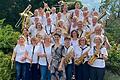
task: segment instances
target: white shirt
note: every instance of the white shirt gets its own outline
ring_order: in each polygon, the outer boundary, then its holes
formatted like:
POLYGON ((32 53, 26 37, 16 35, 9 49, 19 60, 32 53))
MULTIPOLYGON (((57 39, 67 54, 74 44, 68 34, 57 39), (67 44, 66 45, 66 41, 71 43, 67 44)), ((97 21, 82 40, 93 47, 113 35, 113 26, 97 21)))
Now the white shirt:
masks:
POLYGON ((45 16, 40 16, 40 22, 43 26, 43 27, 47 24, 47 20, 45 16))
POLYGON ((50 15, 52 22, 50 22, 54 25, 56 25, 57 14, 55 12, 53 15, 53 13, 50 15))
POLYGON ((30 18, 30 25, 34 25, 35 23, 35 18, 39 18, 39 23, 40 21, 40 17, 38 16, 34 16, 30 18))
MULTIPOLYGON (((29 54, 30 55, 32 59, 32 63, 36 63, 34 64, 38 63, 38 53, 40 53, 40 46, 38 45, 36 45, 34 49, 34 54, 33 51, 33 45, 30 45, 26 47, 28 49, 26 49, 29 54)), ((25 62, 30 62, 28 60, 25 62)))
POLYGON ((22 63, 25 63, 25 59, 23 62, 22 60, 21 62, 22 56, 23 58, 26 51, 26 47, 25 49, 26 45, 24 46, 20 46, 18 43, 14 49, 15 54, 16 53, 15 61, 22 63))
POLYGON ((35 25, 31 25, 28 30, 30 31, 28 32, 32 34, 31 35, 33 38, 36 34, 37 30, 35 25))
POLYGON ((45 31, 47 35, 51 35, 51 33, 55 31, 55 26, 53 25, 46 25, 44 28, 45 31))
POLYGON ((71 42, 70 42, 73 47, 76 48, 74 47, 78 46, 78 39, 76 40, 71 39, 71 42))
MULTIPOLYGON (((105 66, 105 60, 103 59, 96 59, 92 65, 89 66, 100 68, 104 68, 105 66)), ((100 54, 104 55, 108 55, 107 51, 105 47, 101 48, 100 51, 101 53, 100 54)), ((95 51, 94 47, 92 47, 89 52, 88 54, 90 57, 94 55, 95 51)))

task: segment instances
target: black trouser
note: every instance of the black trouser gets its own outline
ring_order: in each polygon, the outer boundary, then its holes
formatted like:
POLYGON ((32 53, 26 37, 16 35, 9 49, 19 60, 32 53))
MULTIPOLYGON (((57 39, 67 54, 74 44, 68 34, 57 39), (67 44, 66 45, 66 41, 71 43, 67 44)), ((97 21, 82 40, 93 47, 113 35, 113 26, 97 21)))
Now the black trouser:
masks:
POLYGON ((90 65, 89 67, 88 62, 84 62, 86 63, 82 64, 82 69, 83 79, 81 80, 89 80, 89 71, 90 65))
POLYGON ((92 67, 91 65, 90 70, 90 80, 104 80, 105 70, 105 68, 100 68, 92 67))
POLYGON ((82 77, 83 77, 82 72, 82 66, 84 65, 81 64, 79 65, 75 65, 75 76, 76 80, 83 80, 82 77))
POLYGON ((67 64, 65 68, 66 76, 66 80, 71 80, 72 78, 72 64, 67 64))

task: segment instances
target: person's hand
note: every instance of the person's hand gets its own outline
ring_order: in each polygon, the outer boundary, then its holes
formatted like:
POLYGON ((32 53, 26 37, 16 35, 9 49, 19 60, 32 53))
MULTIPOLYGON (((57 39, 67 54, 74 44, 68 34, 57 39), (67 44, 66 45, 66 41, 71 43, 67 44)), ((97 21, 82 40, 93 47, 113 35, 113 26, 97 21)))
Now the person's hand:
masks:
POLYGON ((50 64, 48 64, 48 70, 50 70, 50 64))
POLYGON ((60 65, 58 68, 58 71, 62 71, 63 69, 64 68, 60 65))

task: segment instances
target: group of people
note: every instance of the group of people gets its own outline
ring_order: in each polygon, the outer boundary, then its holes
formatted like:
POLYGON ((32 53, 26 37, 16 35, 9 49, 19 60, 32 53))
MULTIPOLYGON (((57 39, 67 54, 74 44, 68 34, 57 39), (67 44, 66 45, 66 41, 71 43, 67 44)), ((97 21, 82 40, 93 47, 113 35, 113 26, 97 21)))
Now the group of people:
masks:
POLYGON ((66 3, 64 3, 62 7, 61 12, 56 13, 56 8, 52 6, 51 10, 48 5, 44 2, 45 6, 46 7, 37 9, 34 12, 34 16, 31 17, 29 23, 30 21, 30 26, 26 25, 25 26, 22 30, 23 33, 19 37, 17 44, 14 49, 12 57, 12 61, 15 61, 16 75, 16 80, 104 80, 105 70, 105 60, 109 59, 108 58, 108 57, 107 49, 111 48, 107 38, 104 34, 105 33, 104 28, 104 27, 101 22, 98 22, 99 17, 99 13, 95 10, 91 12, 89 11, 87 7, 80 8, 80 4, 79 2, 75 2, 75 9, 73 10, 69 10, 68 12, 68 7, 66 3))

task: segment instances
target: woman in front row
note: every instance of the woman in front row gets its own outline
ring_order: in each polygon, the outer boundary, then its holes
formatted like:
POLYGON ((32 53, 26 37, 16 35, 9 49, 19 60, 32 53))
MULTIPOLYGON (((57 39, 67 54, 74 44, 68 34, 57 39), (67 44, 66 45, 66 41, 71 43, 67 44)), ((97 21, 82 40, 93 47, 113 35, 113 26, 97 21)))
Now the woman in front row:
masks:
POLYGON ((44 42, 42 42, 40 47, 41 51, 40 49, 40 54, 38 55, 39 57, 40 70, 41 74, 41 79, 39 80, 51 80, 50 66, 51 58, 51 48, 52 46, 51 41, 51 37, 49 36, 45 36, 44 38, 44 42))
POLYGON ((79 46, 76 46, 74 50, 75 54, 75 61, 74 59, 75 67, 75 74, 76 72, 75 76, 76 80, 89 80, 89 65, 87 64, 88 58, 88 53, 90 49, 90 46, 87 45, 87 41, 85 37, 82 37, 78 40, 79 46))
POLYGON ((25 46, 26 48, 25 41, 26 40, 25 37, 22 35, 21 35, 18 40, 18 43, 14 49, 12 57, 12 61, 15 61, 16 73, 16 80, 22 80, 20 79, 25 80, 25 58, 26 60, 25 55, 26 50, 25 46))
POLYGON ((61 38, 60 34, 56 33, 55 35, 54 33, 54 37, 55 43, 52 47, 52 52, 51 50, 52 54, 51 52, 52 56, 51 65, 50 64, 51 68, 50 66, 51 70, 50 68, 51 72, 51 80, 65 80, 65 74, 64 61, 65 54, 64 45, 63 47, 60 43, 60 36, 61 38))
POLYGON ((105 70, 105 60, 109 59, 108 58, 108 54, 107 51, 105 47, 103 47, 103 44, 101 36, 96 36, 94 40, 95 45, 90 49, 89 54, 88 54, 90 58, 88 62, 88 63, 90 66, 90 80, 104 80, 105 70))

